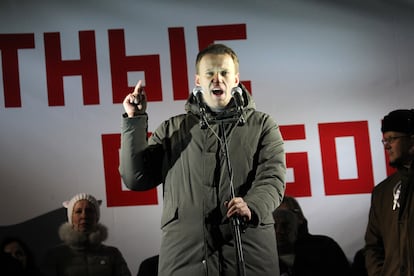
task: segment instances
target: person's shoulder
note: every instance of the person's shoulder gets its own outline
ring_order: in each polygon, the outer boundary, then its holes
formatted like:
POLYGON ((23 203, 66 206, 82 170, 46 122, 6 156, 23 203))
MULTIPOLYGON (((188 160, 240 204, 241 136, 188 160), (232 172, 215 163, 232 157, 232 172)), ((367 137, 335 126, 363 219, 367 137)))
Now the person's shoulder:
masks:
POLYGON ((67 245, 63 243, 60 243, 51 247, 46 250, 47 253, 52 254, 56 252, 61 251, 70 250, 70 247, 67 245))
POLYGON ((320 234, 309 234, 308 239, 312 240, 316 242, 321 242, 332 243, 336 243, 336 241, 331 237, 326 235, 320 234))
POLYGON ((159 255, 155 255, 150 257, 149 257, 143 260, 142 263, 143 264, 149 264, 158 263, 159 257, 159 255))
POLYGON ((180 113, 182 114, 178 114, 171 116, 163 121, 162 125, 173 125, 177 123, 179 123, 186 119, 187 117, 192 116, 194 116, 190 113, 180 113))
POLYGON ((111 245, 101 244, 99 248, 101 251, 106 252, 112 254, 118 254, 122 255, 120 250, 116 247, 111 245))
POLYGON ((339 247, 339 245, 334 238, 330 237, 331 236, 320 234, 308 234, 304 240, 302 241, 306 244, 312 244, 319 247, 330 248, 335 247, 339 247))
POLYGON ((400 176, 397 171, 383 180, 373 188, 373 192, 374 194, 378 194, 386 190, 394 189, 394 187, 398 182, 400 180, 400 176))
POLYGON ((271 115, 269 113, 262 111, 254 109, 249 109, 248 112, 250 112, 252 115, 253 116, 261 117, 266 118, 271 118, 271 115))
POLYGON ((170 117, 170 121, 176 121, 180 122, 184 120, 189 118, 190 117, 195 118, 195 116, 193 114, 189 113, 181 113, 183 114, 178 114, 174 116, 170 117))
POLYGON ((190 117, 194 118, 194 124, 198 123, 198 119, 193 115, 190 113, 188 113, 186 114, 183 113, 181 114, 174 115, 163 121, 159 126, 157 130, 157 131, 161 131, 161 132, 169 130, 167 129, 174 130, 181 127, 183 122, 183 121, 188 120, 189 116, 190 117))
POLYGON ((265 125, 278 126, 278 124, 274 118, 268 113, 261 111, 251 109, 247 112, 247 116, 246 120, 248 121, 252 121, 256 123, 260 123, 265 125))
POLYGON ((324 252, 332 252, 330 253, 339 252, 343 252, 343 251, 338 242, 333 238, 327 235, 319 234, 310 234, 308 238, 308 242, 309 246, 311 244, 318 248, 319 248, 324 252))
POLYGON ((157 275, 158 273, 158 267, 159 255, 155 255, 147 258, 142 261, 139 267, 139 270, 137 276, 152 275, 157 275))

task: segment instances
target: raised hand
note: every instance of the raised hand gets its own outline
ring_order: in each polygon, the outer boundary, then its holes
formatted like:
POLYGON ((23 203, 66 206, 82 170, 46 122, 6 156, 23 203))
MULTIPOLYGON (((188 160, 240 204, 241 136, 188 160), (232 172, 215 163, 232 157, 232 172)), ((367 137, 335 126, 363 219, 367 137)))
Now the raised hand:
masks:
POLYGON ((142 81, 140 80, 139 80, 132 93, 129 93, 125 98, 123 102, 123 104, 125 111, 128 115, 128 117, 132 117, 141 114, 145 114, 146 110, 147 104, 146 96, 143 88, 145 88, 141 86, 142 81))

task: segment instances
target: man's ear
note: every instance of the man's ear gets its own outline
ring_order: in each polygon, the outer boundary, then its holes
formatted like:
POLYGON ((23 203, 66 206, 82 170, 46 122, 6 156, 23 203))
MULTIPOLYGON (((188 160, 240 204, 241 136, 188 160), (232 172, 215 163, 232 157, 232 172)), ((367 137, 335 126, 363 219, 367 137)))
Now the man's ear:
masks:
POLYGON ((238 86, 240 82, 240 77, 238 72, 235 76, 236 87, 237 86, 238 86))
POLYGON ((199 75, 196 74, 195 77, 195 84, 196 86, 200 86, 200 79, 199 75))

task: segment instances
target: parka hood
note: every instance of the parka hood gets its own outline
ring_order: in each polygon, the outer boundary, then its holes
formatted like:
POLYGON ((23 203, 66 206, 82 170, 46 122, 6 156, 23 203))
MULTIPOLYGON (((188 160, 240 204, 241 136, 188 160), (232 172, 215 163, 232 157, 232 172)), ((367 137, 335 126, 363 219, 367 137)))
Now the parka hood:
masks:
POLYGON ((60 226, 58 233, 61 240, 66 244, 71 247, 80 248, 84 247, 88 245, 98 245, 107 239, 108 235, 108 231, 106 227, 98 222, 96 230, 90 233, 83 233, 73 230, 71 223, 66 222, 60 226))
MULTIPOLYGON (((218 113, 214 112, 206 105, 206 116, 208 120, 212 120, 220 118, 225 118, 233 116, 237 112, 235 104, 233 98, 231 100, 223 112, 218 113)), ((196 98, 191 92, 185 105, 185 110, 187 113, 191 113, 199 117, 201 115, 199 106, 196 98)), ((243 109, 245 113, 246 110, 255 109, 256 107, 253 99, 250 93, 245 86, 241 83, 237 86, 242 89, 242 94, 244 102, 244 107, 243 109)))

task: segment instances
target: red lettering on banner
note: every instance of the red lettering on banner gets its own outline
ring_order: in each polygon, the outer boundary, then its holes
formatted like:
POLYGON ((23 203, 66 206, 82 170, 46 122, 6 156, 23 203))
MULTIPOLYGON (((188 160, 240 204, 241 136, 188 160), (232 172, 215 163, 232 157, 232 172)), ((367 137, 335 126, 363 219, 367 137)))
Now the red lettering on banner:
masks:
POLYGON ((186 49, 184 33, 184 28, 180 27, 175 28, 168 28, 170 47, 170 58, 172 78, 173 94, 174 100, 186 100, 189 95, 189 91, 188 82, 189 84, 187 66, 186 49))
POLYGON ((213 43, 218 40, 244 40, 247 38, 246 31, 246 24, 230 24, 226 25, 202 26, 197 27, 198 40, 199 50, 201 50, 208 46, 209 44, 213 43))
MULTIPOLYGON (((287 168, 292 168, 293 170, 294 182, 286 182, 286 189, 285 193, 292 196, 297 197, 302 197, 311 196, 311 190, 310 175, 308 161, 308 154, 305 152, 297 152, 295 153, 286 153, 286 162, 287 168)), ((294 140, 302 140, 306 138, 304 125, 291 125, 287 126, 280 126, 280 130, 285 141, 294 140)))
POLYGON ((122 184, 120 175, 118 170, 119 162, 120 134, 104 134, 102 137, 103 159, 104 163, 105 180, 107 204, 108 207, 119 206, 153 205, 158 205, 157 191, 156 188, 146 191, 140 191, 122 190, 122 184))
POLYGON ((62 61, 61 52, 60 33, 45 33, 44 35, 45 57, 49 106, 64 106, 63 76, 73 76, 78 75, 82 76, 83 98, 84 105, 92 105, 99 104, 99 89, 96 54, 96 47, 94 31, 79 31, 80 56, 80 60, 68 60, 62 61))
MULTIPOLYGON (((374 185, 371 155, 368 133, 367 121, 319 124, 319 131, 324 182, 326 195, 370 193, 374 185), (357 179, 339 179, 338 164, 335 141, 336 137, 354 137, 358 175, 357 179)), ((99 104, 99 89, 96 52, 95 31, 79 31, 80 60, 62 60, 61 45, 59 33, 44 33, 44 40, 47 86, 49 106, 64 105, 63 77, 78 75, 82 77, 83 101, 85 105, 99 104)), ((128 92, 134 88, 128 84, 128 73, 132 71, 144 72, 148 101, 162 101, 162 93, 160 59, 159 54, 132 56, 126 56, 126 49, 123 29, 108 30, 109 53, 112 83, 113 103, 121 103, 128 92)), ((146 192, 122 191, 122 184, 118 171, 119 159, 118 152, 120 139, 119 135, 103 135, 102 139, 104 155, 105 175, 109 206, 157 204, 158 200, 155 190, 146 192), (140 198, 142 194, 146 194, 144 198, 140 198)), ((5 107, 21 107, 21 95, 20 91, 18 49, 34 48, 34 34, 0 34, 0 48, 2 56, 5 107)), ((186 55, 186 47, 183 27, 168 28, 170 57, 174 100, 185 100, 188 96, 188 67, 186 55)), ((293 169, 294 181, 287 185, 286 192, 296 197, 305 196, 311 196, 311 190, 308 153, 303 152, 286 153, 287 168, 293 169)), ((247 39, 246 30, 246 24, 228 24, 230 25, 202 26, 197 26, 198 46, 200 50, 215 41, 247 39)), ((290 125, 280 127, 285 140, 306 140, 304 125, 290 125)), ((251 93, 252 89, 250 81, 241 81, 251 93)), ((395 172, 394 168, 387 166, 387 176, 395 172)), ((385 154, 387 163, 389 155, 385 154)))
MULTIPOLYGON (((324 123, 318 125, 320 139, 325 195, 343 195, 348 194, 371 193, 374 186, 371 153, 369 144, 368 125, 366 121, 354 122, 324 123), (358 177, 355 179, 339 179, 338 166, 335 139, 338 137, 353 137, 355 142, 355 148, 358 177)), ((157 204, 158 201, 155 189, 146 192, 122 191, 122 183, 118 170, 119 162, 120 134, 113 134, 111 135, 102 135, 106 187, 108 200, 108 206, 143 205, 150 205, 157 204)), ((288 152, 286 155, 287 168, 293 169, 294 181, 287 183, 286 190, 286 194, 297 197, 303 197, 312 196, 311 188, 308 152, 288 152)), ((281 133, 285 141, 296 140, 305 140, 306 136, 304 124, 294 125, 280 126, 281 133)))
MULTIPOLYGON (((65 104, 64 96, 63 77, 80 75, 82 79, 83 101, 85 105, 99 104, 99 89, 96 52, 95 31, 79 31, 80 60, 62 60, 60 34, 56 32, 52 33, 44 33, 44 39, 48 102, 49 106, 61 106, 65 104)), ((137 71, 145 73, 145 82, 148 101, 162 101, 162 92, 160 62, 159 54, 135 56, 126 56, 124 32, 122 29, 108 30, 109 50, 113 99, 113 103, 122 103, 126 93, 133 90, 134 86, 128 86, 128 72, 137 71)), ((34 48, 34 34, 17 34, 13 35, 3 34, 0 38, 0 48, 2 52, 2 56, 5 102, 6 107, 21 107, 20 88, 17 50, 24 48, 34 48)), ((184 100, 188 98, 188 73, 184 32, 183 27, 169 29, 170 54, 174 100, 184 100)), ((246 24, 228 24, 230 25, 202 26, 197 27, 199 47, 203 48, 216 40, 229 40, 246 39, 246 24)), ((251 93, 250 81, 241 81, 246 86, 251 93)))
POLYGON ((125 42, 123 30, 108 30, 111 69, 111 73, 113 96, 113 103, 122 103, 127 93, 132 92, 134 86, 128 86, 128 80, 127 73, 131 71, 143 71, 145 74, 145 89, 148 101, 162 101, 161 75, 159 55, 130 56, 126 56, 125 42))
POLYGON ((21 96, 20 85, 19 72, 18 49, 29 49, 35 47, 34 38, 34 34, 0 34, 0 48, 2 56, 3 81, 4 91, 4 100, 6 108, 21 107, 21 96))
POLYGON ((324 181, 325 191, 325 195, 353 194, 366 193, 370 193, 374 185, 372 163, 371 153, 369 141, 368 129, 368 125, 367 121, 361 121, 357 122, 348 122, 330 123, 318 124, 319 131, 324 181), (358 174, 358 178, 354 179, 339 179, 335 139, 337 137, 353 137, 355 142, 355 149, 358 174))
POLYGON ((301 125, 290 125, 280 126, 280 129, 283 139, 287 141, 290 140, 301 140, 306 139, 305 129, 303 124, 299 124, 301 125))
POLYGON ((286 162, 288 168, 293 168, 294 176, 294 182, 286 182, 286 194, 296 197, 305 197, 312 196, 311 189, 310 177, 308 161, 308 154, 305 152, 297 152, 295 153, 286 153, 286 162))

